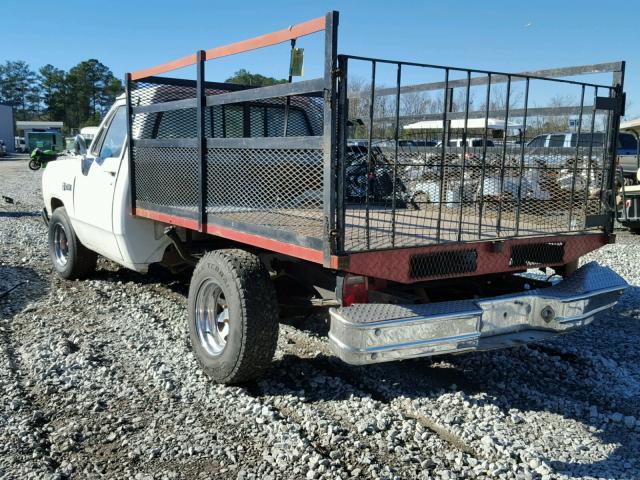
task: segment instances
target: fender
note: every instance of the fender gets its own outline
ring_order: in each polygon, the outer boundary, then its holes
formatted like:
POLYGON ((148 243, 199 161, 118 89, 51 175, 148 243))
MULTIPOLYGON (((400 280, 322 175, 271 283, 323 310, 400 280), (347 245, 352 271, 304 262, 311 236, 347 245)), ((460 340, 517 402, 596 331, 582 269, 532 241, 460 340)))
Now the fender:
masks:
POLYGON ((64 206, 70 218, 74 218, 73 203, 73 194, 74 190, 76 173, 80 172, 81 164, 81 157, 60 157, 57 160, 50 162, 44 170, 42 176, 42 190, 45 206, 50 215, 57 207, 64 206))

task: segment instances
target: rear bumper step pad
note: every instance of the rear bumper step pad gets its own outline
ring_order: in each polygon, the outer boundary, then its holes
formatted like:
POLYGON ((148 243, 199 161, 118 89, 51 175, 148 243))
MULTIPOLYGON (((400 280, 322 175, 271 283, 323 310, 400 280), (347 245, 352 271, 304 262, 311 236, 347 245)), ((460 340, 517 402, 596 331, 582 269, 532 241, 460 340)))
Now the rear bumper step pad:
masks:
POLYGON ((628 285, 622 278, 609 268, 591 262, 578 269, 573 275, 551 287, 491 298, 416 305, 360 304, 331 310, 330 343, 335 354, 348 364, 364 364, 449 353, 502 348, 539 340, 589 324, 616 304, 619 296, 628 285))

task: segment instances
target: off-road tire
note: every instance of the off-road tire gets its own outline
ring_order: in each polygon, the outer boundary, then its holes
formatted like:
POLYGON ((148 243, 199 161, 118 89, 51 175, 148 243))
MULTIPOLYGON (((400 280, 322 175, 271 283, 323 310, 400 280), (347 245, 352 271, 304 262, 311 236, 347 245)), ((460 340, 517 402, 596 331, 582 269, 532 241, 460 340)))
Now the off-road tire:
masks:
POLYGON ((97 254, 84 246, 77 237, 64 207, 58 207, 53 213, 49 222, 48 241, 49 252, 55 272, 61 277, 67 280, 85 278, 95 271, 97 259, 97 254), (68 248, 68 259, 66 265, 61 265, 56 261, 54 235, 55 229, 57 224, 61 224, 64 229, 68 248))
POLYGON ((188 304, 188 337, 197 360, 204 372, 216 383, 233 384, 240 384, 259 378, 270 365, 277 346, 278 332, 278 306, 275 289, 268 272, 257 256, 240 249, 223 249, 206 253, 198 263, 193 273, 189 289, 188 304), (222 290, 229 309, 229 333, 223 350, 216 355, 211 355, 202 344, 196 326, 196 303, 199 290, 208 279, 214 281, 222 290))

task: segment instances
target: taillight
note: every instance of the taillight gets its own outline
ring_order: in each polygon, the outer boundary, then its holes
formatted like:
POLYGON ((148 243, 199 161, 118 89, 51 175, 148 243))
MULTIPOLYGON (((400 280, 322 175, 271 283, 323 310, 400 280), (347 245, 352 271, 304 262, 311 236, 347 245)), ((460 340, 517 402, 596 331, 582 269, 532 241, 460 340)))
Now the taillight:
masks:
POLYGON ((368 283, 366 277, 347 274, 344 280, 343 286, 342 299, 343 306, 348 306, 359 303, 368 303, 368 283))

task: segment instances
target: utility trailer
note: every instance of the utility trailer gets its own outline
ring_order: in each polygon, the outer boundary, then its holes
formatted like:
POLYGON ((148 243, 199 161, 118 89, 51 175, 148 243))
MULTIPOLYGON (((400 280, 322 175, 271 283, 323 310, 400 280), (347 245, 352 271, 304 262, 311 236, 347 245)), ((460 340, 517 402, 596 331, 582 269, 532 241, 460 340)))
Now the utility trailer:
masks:
MULTIPOLYGON (((54 223, 55 209, 64 203, 42 182, 46 206, 54 214, 49 224, 52 256, 57 271, 66 277, 86 273, 86 269, 68 270, 77 262, 64 247, 77 229, 77 252, 86 247, 141 272, 152 263, 197 264, 190 284, 188 327, 193 348, 202 366, 215 381, 233 383, 255 378, 270 361, 276 346, 278 300, 305 297, 309 305, 331 306, 329 340, 335 354, 347 363, 360 364, 518 345, 584 326, 614 305, 627 284, 611 270, 591 262, 577 269, 579 257, 613 241, 615 144, 623 100, 624 62, 522 73, 506 73, 337 54, 338 12, 260 37, 196 53, 168 63, 125 75, 127 145, 118 168, 106 167, 117 178, 115 189, 126 201, 112 212, 119 257, 101 250, 80 223, 54 223), (325 35, 322 77, 260 88, 206 80, 205 62, 298 39, 316 33, 325 35), (545 149, 528 147, 522 139, 570 116, 578 117, 577 133, 605 131, 606 148, 582 141, 575 148, 545 149), (422 121, 441 121, 440 144, 408 149, 406 124, 422 121), (543 103, 557 91, 573 91, 577 105, 557 107, 543 103), (610 85, 576 81, 573 76, 608 73, 614 78, 610 85), (486 122, 480 147, 465 141, 478 120, 486 122), (185 66, 195 68, 195 80, 160 76, 185 66), (487 124, 502 117, 505 127, 500 139, 487 124), (520 142, 511 142, 507 131, 515 123, 520 127, 520 142), (463 138, 450 148, 454 124, 463 138), (547 272, 543 277, 526 274, 534 268, 547 272)), ((100 143, 110 133, 99 134, 91 147, 99 160, 100 143)))

